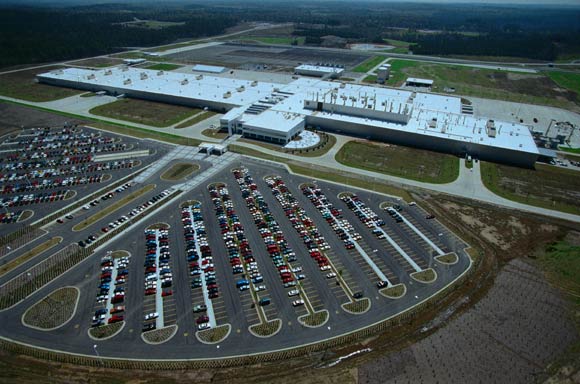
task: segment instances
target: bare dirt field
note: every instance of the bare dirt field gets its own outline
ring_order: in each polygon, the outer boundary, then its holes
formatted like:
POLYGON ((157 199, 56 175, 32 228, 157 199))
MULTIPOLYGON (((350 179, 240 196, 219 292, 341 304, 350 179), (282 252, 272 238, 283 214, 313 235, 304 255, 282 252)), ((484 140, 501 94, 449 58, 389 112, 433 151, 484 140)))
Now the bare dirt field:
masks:
POLYGON ((54 126, 61 126, 66 122, 73 124, 81 123, 81 121, 74 120, 69 117, 62 116, 46 112, 41 111, 23 106, 7 103, 0 103, 0 136, 11 132, 20 130, 23 126, 24 128, 54 126))

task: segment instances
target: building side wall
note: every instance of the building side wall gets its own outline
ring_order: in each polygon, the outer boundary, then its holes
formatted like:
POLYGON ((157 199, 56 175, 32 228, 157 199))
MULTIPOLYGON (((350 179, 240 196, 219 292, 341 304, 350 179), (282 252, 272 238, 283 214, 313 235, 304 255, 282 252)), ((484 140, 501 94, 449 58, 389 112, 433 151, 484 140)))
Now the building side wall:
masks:
POLYGON ((371 126, 314 116, 306 116, 306 124, 322 130, 401 145, 420 148, 458 155, 463 155, 468 154, 476 158, 487 161, 503 163, 513 165, 517 165, 523 167, 532 168, 537 159, 538 155, 536 154, 482 145, 475 143, 469 143, 448 139, 424 135, 416 133, 393 130, 386 128, 371 126))
POLYGON ((144 91, 139 91, 131 89, 104 85, 105 84, 93 84, 85 82, 80 82, 62 79, 55 79, 38 76, 39 82, 51 85, 61 86, 95 92, 101 91, 105 91, 110 94, 115 96, 123 94, 128 97, 161 102, 199 108, 207 108, 224 113, 238 105, 221 102, 217 102, 197 99, 184 96, 167 95, 144 91))

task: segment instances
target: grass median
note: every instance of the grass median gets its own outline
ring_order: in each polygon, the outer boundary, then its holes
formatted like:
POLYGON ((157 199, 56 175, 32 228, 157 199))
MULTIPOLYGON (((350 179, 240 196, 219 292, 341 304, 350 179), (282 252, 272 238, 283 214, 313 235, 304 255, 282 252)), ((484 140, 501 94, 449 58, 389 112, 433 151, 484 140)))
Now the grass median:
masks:
POLYGON ((53 237, 53 238, 37 246, 31 250, 5 264, 0 267, 0 277, 6 274, 19 266, 52 248, 62 242, 63 238, 61 237, 53 237))
POLYGON ((163 180, 173 181, 177 181, 182 179, 188 176, 199 169, 199 165, 195 164, 187 163, 178 163, 171 166, 168 170, 163 173, 160 177, 163 180))
POLYGON ((103 218, 111 214, 133 201, 137 199, 146 193, 156 188, 156 184, 150 184, 126 196, 125 197, 100 211, 78 224, 73 227, 73 231, 81 231, 87 228, 103 218))
POLYGON ((580 175, 577 171, 548 165, 536 164, 536 169, 526 169, 485 162, 481 162, 481 179, 485 186, 494 193, 504 198, 524 204, 580 215, 580 175))
POLYGON ((79 298, 79 289, 75 287, 65 287, 56 290, 29 308, 23 315, 22 320, 25 325, 46 330, 54 329, 63 325, 72 318, 75 312, 76 305, 79 298))

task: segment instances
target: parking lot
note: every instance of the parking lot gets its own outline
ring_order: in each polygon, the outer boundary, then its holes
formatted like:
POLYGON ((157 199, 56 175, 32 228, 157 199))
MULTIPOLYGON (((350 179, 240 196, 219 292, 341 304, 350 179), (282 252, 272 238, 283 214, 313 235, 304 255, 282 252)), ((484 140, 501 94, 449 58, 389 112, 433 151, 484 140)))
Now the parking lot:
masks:
MULTIPOLYGON (((154 213, 143 222, 127 226, 123 233, 79 267, 50 284, 82 285, 80 306, 70 325, 48 335, 27 329, 25 339, 34 343, 77 352, 91 353, 92 341, 87 340, 87 330, 100 321, 125 321, 125 327, 114 337, 98 342, 101 355, 149 358, 202 358, 261 352, 295 346, 340 335, 385 319, 427 298, 456 278, 469 266, 463 243, 421 208, 364 191, 352 190, 344 186, 318 182, 289 174, 284 168, 245 159, 243 165, 235 165, 214 175, 209 183, 199 185, 157 211, 153 197, 164 198, 159 191, 170 184, 162 184, 139 199, 138 205, 150 200, 154 213), (177 324, 179 331, 165 343, 144 348, 141 333, 177 324), (216 346, 200 343, 195 333, 231 324, 231 333, 216 346), (397 300, 383 296, 380 290, 400 283, 406 284, 406 294, 397 300), (420 282, 410 275, 430 268, 437 272, 433 283, 420 282), (460 260, 454 265, 438 263, 432 257, 456 251, 460 260), (109 260, 107 251, 126 250, 131 256, 120 261, 109 260), (386 210, 394 206, 400 221, 386 210), (122 304, 110 299, 123 295, 122 304)), ((157 180, 163 168, 152 178, 118 193, 120 197, 157 180)), ((17 317, 22 305, 1 314, 4 318, 17 317)), ((128 216, 135 203, 114 216, 128 216)), ((94 225, 98 229, 112 219, 107 217, 94 225)))
POLYGON ((84 127, 68 126, 26 129, 5 138, 0 145, 0 211, 0 235, 5 235, 14 231, 36 218, 41 218, 101 188, 142 168, 151 161, 157 160, 167 152, 170 146, 154 144, 149 141, 136 139, 110 134, 84 127), (136 150, 149 150, 149 156, 134 156, 136 150))

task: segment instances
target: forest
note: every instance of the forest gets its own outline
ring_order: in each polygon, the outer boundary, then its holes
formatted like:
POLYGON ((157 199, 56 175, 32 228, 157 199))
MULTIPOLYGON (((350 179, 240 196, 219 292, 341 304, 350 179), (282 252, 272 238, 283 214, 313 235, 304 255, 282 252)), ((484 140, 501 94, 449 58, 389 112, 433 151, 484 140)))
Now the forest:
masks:
POLYGON ((450 55, 503 56, 552 61, 562 57, 580 56, 580 7, 484 5, 403 3, 368 1, 273 2, 263 1, 229 1, 196 3, 184 2, 161 3, 150 1, 135 1, 126 3, 81 5, 70 0, 66 4, 60 3, 51 5, 49 1, 29 5, 2 3, 0 7, 0 67, 73 59, 117 52, 133 47, 145 47, 171 43, 181 40, 220 34, 242 22, 295 22, 294 36, 306 36, 305 44, 316 45, 321 42, 321 37, 331 35, 341 37, 350 42, 382 42, 386 39, 395 39, 410 42, 412 52, 419 54, 450 55), (157 29, 133 27, 123 24, 137 19, 178 23, 157 29))

